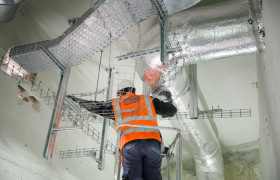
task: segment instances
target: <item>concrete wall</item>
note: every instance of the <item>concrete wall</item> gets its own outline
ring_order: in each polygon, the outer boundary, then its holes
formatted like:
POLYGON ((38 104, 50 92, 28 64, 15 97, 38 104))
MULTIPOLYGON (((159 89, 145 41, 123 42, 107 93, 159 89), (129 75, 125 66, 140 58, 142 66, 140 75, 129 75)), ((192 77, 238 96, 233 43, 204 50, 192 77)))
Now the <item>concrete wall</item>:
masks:
POLYGON ((280 140, 280 123, 279 119, 280 115, 280 98, 279 94, 280 90, 280 71, 279 73, 280 61, 279 62, 280 54, 279 48, 280 44, 280 20, 279 22, 280 14, 280 1, 274 0, 263 1, 263 19, 265 28, 266 38, 265 36, 266 48, 266 52, 262 55, 258 55, 258 71, 259 93, 259 102, 260 124, 260 143, 261 157, 264 175, 264 179, 269 180, 276 180, 280 178, 280 140))
MULTIPOLYGON (((17 97, 17 81, 3 72, 4 71, 0 71, 0 143, 0 179, 6 180, 25 179, 34 179, 38 180, 51 179, 55 180, 62 179, 69 179, 73 180, 84 179, 84 180, 97 179, 109 180, 113 179, 114 155, 107 155, 106 168, 103 172, 97 169, 97 163, 88 157, 83 158, 61 159, 59 157, 59 151, 97 147, 91 138, 80 131, 64 132, 60 132, 57 137, 53 158, 52 160, 45 160, 42 155, 51 116, 51 109, 42 103, 39 111, 32 109, 32 107, 17 97)), ((58 84, 52 82, 53 80, 58 80, 58 72, 49 71, 44 74, 40 74, 40 77, 51 82, 50 86, 55 90, 54 86, 58 84)), ((73 83, 78 81, 79 76, 75 77, 72 76, 70 86, 73 86, 73 83)), ((60 126, 69 126, 72 124, 67 124, 61 121, 60 126)), ((72 71, 81 71, 78 67, 72 71)), ((100 129, 98 124, 94 127, 100 129)), ((109 135, 113 133, 112 127, 109 135)))
POLYGON ((256 64, 256 55, 244 55, 242 56, 238 56, 212 61, 201 63, 198 64, 198 81, 203 95, 208 105, 209 109, 218 107, 224 110, 243 109, 251 109, 251 117, 231 118, 216 118, 213 122, 217 128, 218 138, 222 147, 233 146, 257 140, 259 137, 258 103, 257 88, 253 85, 257 81, 256 64))

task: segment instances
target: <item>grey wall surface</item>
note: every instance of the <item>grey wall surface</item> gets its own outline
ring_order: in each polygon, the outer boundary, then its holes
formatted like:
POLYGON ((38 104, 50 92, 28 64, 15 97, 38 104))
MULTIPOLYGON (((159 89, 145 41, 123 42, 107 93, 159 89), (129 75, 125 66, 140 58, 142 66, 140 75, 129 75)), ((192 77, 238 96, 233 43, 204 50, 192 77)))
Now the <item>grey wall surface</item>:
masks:
POLYGON ((266 44, 266 52, 262 55, 259 56, 258 64, 259 98, 260 127, 261 158, 263 167, 264 175, 264 179, 271 180, 276 180, 280 178, 280 140, 280 123, 279 119, 280 115, 280 98, 279 94, 280 90, 280 73, 279 71, 280 63, 279 59, 280 55, 279 47, 280 43, 280 23, 279 19, 280 15, 280 1, 272 0, 263 1, 263 18, 266 34, 265 40, 266 44))

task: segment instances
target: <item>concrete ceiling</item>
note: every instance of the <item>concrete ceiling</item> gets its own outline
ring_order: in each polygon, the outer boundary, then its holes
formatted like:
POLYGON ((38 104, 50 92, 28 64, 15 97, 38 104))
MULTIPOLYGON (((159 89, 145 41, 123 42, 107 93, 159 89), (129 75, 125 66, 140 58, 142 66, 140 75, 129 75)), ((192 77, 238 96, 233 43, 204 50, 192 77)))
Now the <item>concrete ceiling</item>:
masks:
MULTIPOLYGON (((55 148, 53 160, 44 160, 42 154, 51 115, 51 110, 42 103, 39 112, 33 109, 17 97, 17 81, 1 72, 0 79, 1 86, 0 91, 1 112, 0 141, 0 152, 0 179, 107 179, 112 179, 114 158, 111 154, 106 157, 106 167, 104 171, 98 171, 96 162, 89 158, 59 159, 59 151, 68 149, 87 148, 94 146, 91 139, 82 132, 67 132, 59 134, 55 148)), ((229 147, 257 140, 259 136, 258 117, 257 89, 255 85, 257 81, 256 62, 256 55, 246 55, 198 64, 198 81, 202 96, 209 108, 219 106, 224 109, 252 109, 252 118, 230 118, 226 119, 218 118, 213 120, 212 124, 215 128, 222 147, 229 147)), ((35 0, 26 0, 15 19, 7 23, 0 24, 0 50, 4 52, 11 47, 55 38, 61 35, 69 26, 67 19, 81 16, 90 6, 91 0, 58 0, 41 1, 35 0)), ((83 64, 72 68, 67 92, 71 93, 94 92, 96 86, 100 53, 83 64)), ((56 90, 60 73, 56 70, 39 73, 39 78, 47 84, 51 89, 56 90)), ((138 40, 139 34, 136 26, 119 39, 132 43, 138 40)), ((141 32, 142 36, 157 23, 156 17, 141 23, 141 32)), ((105 69, 108 65, 109 59, 109 51, 107 47, 102 60, 101 78, 107 77, 105 69)), ((215 3, 224 2, 224 0, 203 0, 196 6, 203 6, 215 3)), ((108 133, 108 137, 115 143, 115 135, 112 129, 108 133)), ((99 89, 105 88, 108 82, 100 81, 99 89)), ((136 76, 137 86, 142 87, 140 77, 136 76)), ((104 96, 98 96, 99 100, 104 100, 104 96)), ((120 50, 114 49, 116 55, 120 50)), ((161 124, 169 125, 168 121, 161 124)), ((97 124, 97 129, 102 127, 97 124)), ((203 110, 201 103, 199 108, 203 110)))

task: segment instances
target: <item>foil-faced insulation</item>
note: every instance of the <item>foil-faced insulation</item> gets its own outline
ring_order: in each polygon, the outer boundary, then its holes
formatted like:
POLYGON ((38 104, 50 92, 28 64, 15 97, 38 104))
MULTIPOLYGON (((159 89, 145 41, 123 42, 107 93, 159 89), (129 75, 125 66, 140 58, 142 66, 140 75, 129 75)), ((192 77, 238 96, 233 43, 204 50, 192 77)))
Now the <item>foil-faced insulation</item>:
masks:
POLYGON ((189 89, 189 85, 188 74, 186 70, 184 59, 171 60, 164 65, 160 66, 161 62, 159 56, 158 56, 151 59, 147 59, 146 62, 147 65, 144 72, 143 81, 149 86, 153 85, 151 88, 153 93, 155 94, 163 89, 171 93, 172 97, 173 103, 177 107, 178 111, 177 116, 179 121, 171 121, 173 126, 182 130, 182 136, 184 141, 187 145, 193 156, 195 164, 196 174, 197 179, 213 179, 222 180, 224 179, 223 168, 223 160, 221 150, 219 143, 211 126, 209 121, 206 119, 192 119, 185 113, 190 111, 188 107, 189 105, 190 99, 188 91, 189 89), (159 77, 157 83, 155 80, 149 81, 153 77, 152 76, 159 77))
MULTIPOLYGON (((162 80, 164 80, 164 88, 172 94, 173 102, 176 106, 178 110, 178 124, 174 123, 172 124, 178 126, 182 129, 182 136, 192 154, 194 158, 196 173, 196 179, 215 179, 219 180, 224 179, 223 170, 223 160, 219 143, 211 126, 209 121, 206 119, 191 119, 183 112, 189 112, 188 106, 189 98, 189 93, 184 92, 185 87, 188 87, 188 81, 183 79, 179 76, 174 75, 178 73, 178 65, 181 66, 180 64, 184 64, 184 62, 182 61, 171 66, 163 73, 162 80)), ((186 71, 185 67, 182 67, 181 72, 186 71)))
MULTIPOLYGON (((264 41, 260 34, 255 34, 254 27, 251 22, 252 18, 248 2, 244 1, 237 2, 225 3, 198 8, 181 12, 174 15, 169 18, 170 26, 170 30, 168 33, 168 39, 172 48, 181 47, 183 51, 175 54, 176 58, 183 58, 187 64, 192 64, 205 61, 239 55, 256 53, 262 51, 264 48, 264 41), (256 40, 260 37, 260 42, 256 40)), ((258 24, 261 21, 258 18, 258 24)), ((261 27, 260 23, 259 27, 261 27)))
MULTIPOLYGON (((260 46, 257 42, 253 27, 250 23, 251 18, 250 9, 248 2, 239 1, 239 2, 221 4, 213 6, 193 9, 178 13, 168 18, 170 31, 166 33, 168 37, 169 48, 176 48, 181 47, 182 51, 169 56, 170 60, 163 65, 160 60, 159 55, 149 55, 138 69, 138 73, 143 76, 143 81, 151 87, 152 91, 157 91, 158 85, 162 86, 172 94, 173 102, 177 107, 179 112, 189 112, 188 106, 189 100, 188 93, 186 93, 188 89, 188 78, 185 76, 186 72, 184 65, 233 56, 239 55, 256 53, 264 49, 264 45, 262 40, 260 46), (258 50, 258 46, 263 47, 258 50)), ((195 163, 197 179, 224 179, 223 166, 223 160, 219 143, 211 126, 208 120, 202 119, 192 120, 183 113, 179 113, 179 123, 171 122, 175 127, 181 127, 183 134, 183 138, 193 155, 195 163)), ((147 46, 154 47, 150 39, 146 39, 147 46)))
POLYGON ((172 0, 163 0, 169 15, 172 14, 173 14, 180 11, 188 8, 191 7, 201 1, 199 0, 174 0, 176 1, 172 0))

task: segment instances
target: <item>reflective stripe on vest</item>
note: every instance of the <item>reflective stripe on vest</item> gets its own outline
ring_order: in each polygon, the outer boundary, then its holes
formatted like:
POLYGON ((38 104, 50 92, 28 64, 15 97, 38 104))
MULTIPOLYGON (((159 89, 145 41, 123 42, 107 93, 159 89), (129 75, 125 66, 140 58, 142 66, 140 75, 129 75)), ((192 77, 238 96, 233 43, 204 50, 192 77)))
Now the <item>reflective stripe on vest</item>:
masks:
POLYGON ((115 99, 115 105, 117 121, 117 124, 120 125, 127 122, 134 120, 152 120, 157 122, 157 120, 153 115, 152 110, 148 96, 144 96, 145 104, 147 108, 148 112, 148 115, 146 116, 132 116, 122 119, 121 113, 124 112, 131 112, 136 109, 135 108, 128 110, 124 110, 124 111, 120 109, 119 103, 119 99, 115 99))
MULTIPOLYGON (((159 129, 157 129, 159 128, 155 129, 139 128, 141 127, 137 128, 132 128, 124 130, 121 132, 121 136, 128 134, 132 132, 155 132, 153 131, 160 133, 159 129)), ((153 126, 156 127, 158 126, 153 126)))
POLYGON ((155 139, 162 143, 160 132, 158 128, 157 120, 155 111, 150 97, 141 95, 139 96, 132 93, 125 97, 118 99, 113 99, 112 103, 114 111, 116 123, 115 131, 118 127, 121 130, 120 149, 122 149, 124 145, 128 142, 138 139, 155 139), (143 125, 144 127, 140 127, 126 126, 127 123, 138 125, 143 125), (153 129, 149 128, 145 128, 145 125, 154 127, 153 129), (122 128, 118 126, 123 125, 122 128))
POLYGON ((115 99, 114 101, 115 109, 116 113, 115 111, 116 117, 117 119, 116 120, 118 124, 122 124, 121 110, 119 104, 119 99, 115 99))

